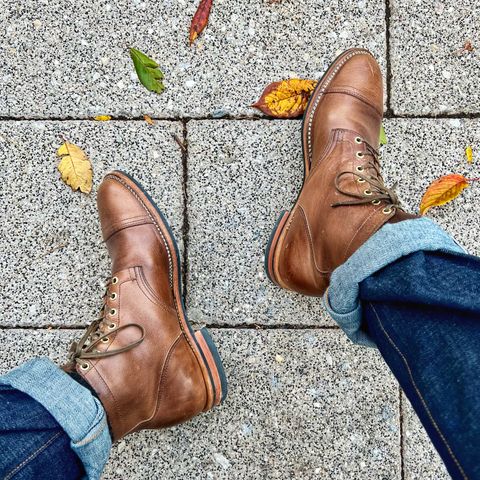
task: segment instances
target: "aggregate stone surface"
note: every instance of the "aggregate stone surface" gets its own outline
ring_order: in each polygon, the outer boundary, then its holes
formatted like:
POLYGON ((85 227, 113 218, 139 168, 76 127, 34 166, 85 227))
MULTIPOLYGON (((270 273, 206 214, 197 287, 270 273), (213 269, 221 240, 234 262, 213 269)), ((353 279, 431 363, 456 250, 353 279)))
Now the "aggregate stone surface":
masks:
POLYGON ((385 68, 385 6, 382 0, 356 0, 352 2, 319 2, 315 0, 271 2, 266 0, 215 0, 207 29, 192 47, 187 43, 190 23, 199 2, 195 0, 80 0, 73 2, 66 0, 27 0, 20 2, 2 2, 0 21, 5 27, 0 43, 3 68, 0 77, 0 116, 39 118, 85 118, 101 114, 135 117, 146 114, 156 117, 250 115, 256 112, 251 107, 269 82, 292 77, 319 78, 336 55, 347 48, 361 46, 371 49, 385 68), (157 61, 165 75, 165 91, 161 96, 148 92, 137 80, 129 54, 128 47, 135 47, 157 61))
POLYGON ((96 318, 101 305, 104 281, 110 274, 110 264, 105 246, 102 241, 95 198, 95 193, 105 173, 114 169, 122 169, 137 178, 151 194, 172 224, 177 239, 181 241, 183 218, 182 161, 181 150, 172 135, 182 136, 183 126, 175 122, 160 122, 151 127, 142 121, 136 122, 17 122, 0 122, 0 176, 1 190, 0 209, 2 221, 0 227, 0 308, 2 312, 0 326, 84 325, 96 318), (74 192, 60 180, 56 152, 64 138, 80 146, 91 159, 94 173, 94 186, 90 195, 74 192))
POLYGON ((390 30, 390 59, 392 71, 391 98, 392 107, 395 114, 423 115, 476 113, 480 112, 480 95, 477 82, 480 62, 480 33, 478 27, 478 19, 480 15, 480 2, 451 2, 440 0, 392 0, 391 5, 390 30), (464 46, 469 42, 473 51, 465 50, 464 46))
MULTIPOLYGON (((260 331, 253 329, 223 329, 211 331, 224 362, 229 383, 229 395, 222 406, 199 416, 187 424, 158 432, 152 431, 131 435, 116 444, 105 472, 104 479, 259 479, 311 479, 352 478, 369 480, 400 479, 399 422, 399 395, 395 381, 375 351, 352 346, 339 331, 296 331, 288 330, 260 331)), ((48 355, 56 361, 64 359, 69 343, 81 331, 13 330, 0 330, 0 342, 10 348, 0 350, 0 373, 4 372, 34 355, 48 355)))

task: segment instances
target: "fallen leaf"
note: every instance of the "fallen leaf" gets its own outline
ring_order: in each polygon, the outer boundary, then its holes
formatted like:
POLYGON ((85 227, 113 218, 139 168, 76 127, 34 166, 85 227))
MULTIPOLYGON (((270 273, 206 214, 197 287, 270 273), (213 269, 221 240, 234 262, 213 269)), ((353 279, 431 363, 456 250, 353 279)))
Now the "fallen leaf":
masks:
POLYGON ((473 161, 473 151, 471 146, 467 146, 465 150, 465 152, 466 158, 468 163, 472 163, 473 161))
POLYGON ((431 183, 431 184, 427 189, 421 201, 420 210, 421 215, 425 214, 432 207, 443 205, 458 197, 463 190, 469 186, 469 180, 462 175, 456 174, 449 174, 438 179, 431 183))
POLYGON ((272 83, 266 87, 259 100, 251 106, 260 110, 267 115, 279 118, 294 118, 303 114, 309 99, 317 83, 315 80, 295 79, 290 79, 272 83))
POLYGON ((388 138, 387 140, 386 134, 382 123, 380 131, 380 140, 379 140, 381 145, 386 145, 388 142, 388 138))
POLYGON ((65 141, 57 151, 57 155, 62 158, 57 168, 61 174, 61 179, 75 191, 79 188, 82 193, 91 193, 93 173, 90 161, 81 148, 74 144, 65 141))
POLYGON ((148 123, 150 125, 154 125, 155 123, 153 119, 149 116, 145 114, 143 116, 146 123, 148 123))
POLYGON ((470 52, 474 51, 474 48, 472 44, 471 40, 467 40, 464 44, 463 49, 468 52, 470 52))
POLYGON ((163 92, 165 88, 162 81, 164 77, 164 75, 160 69, 158 64, 143 53, 134 48, 130 48, 130 54, 138 77, 143 86, 148 89, 148 90, 159 94, 163 92))
POLYGON ((213 0, 200 0, 200 3, 194 16, 191 23, 189 36, 190 44, 192 44, 197 38, 205 28, 208 22, 213 0))
POLYGON ((454 51, 453 54, 454 55, 458 57, 459 57, 467 53, 473 52, 475 49, 471 41, 472 40, 467 40, 462 47, 454 51))
POLYGON ((95 117, 94 116, 94 120, 102 122, 110 121, 112 117, 108 115, 99 115, 95 117))

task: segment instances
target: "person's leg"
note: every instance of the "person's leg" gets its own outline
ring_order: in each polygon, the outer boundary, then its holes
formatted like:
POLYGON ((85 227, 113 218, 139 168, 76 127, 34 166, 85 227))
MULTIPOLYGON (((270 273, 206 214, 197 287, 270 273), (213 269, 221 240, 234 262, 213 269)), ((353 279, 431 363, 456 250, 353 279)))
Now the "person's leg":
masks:
POLYGON ((332 316, 354 342, 378 347, 409 398, 453 478, 480 478, 480 463, 474 447, 480 443, 480 429, 475 419, 480 411, 477 404, 480 381, 480 301, 477 294, 480 277, 480 260, 467 254, 443 231, 428 219, 417 219, 394 224, 386 225, 355 252, 353 256, 333 273, 329 289, 324 297, 326 306, 332 316))
POLYGON ((372 275, 361 283, 360 292, 367 332, 373 338, 383 357, 397 378, 445 463, 450 474, 455 479, 480 478, 480 455, 477 450, 480 443, 480 394, 480 259, 472 256, 458 256, 435 252, 417 252, 401 259, 372 275))
POLYGON ((58 422, 43 406, 31 397, 9 386, 0 385, 0 453, 0 479, 30 480, 36 478, 47 478, 51 480, 70 480, 82 478, 86 473, 79 458, 70 447, 70 439, 58 422))
MULTIPOLYGON (((49 467, 46 458, 60 448, 67 451, 67 460, 74 458, 73 462, 65 461, 57 465, 57 478, 72 479, 80 477, 75 475, 69 476, 80 463, 88 479, 98 479, 108 459, 110 448, 112 443, 105 411, 101 403, 91 390, 82 385, 49 360, 45 358, 36 358, 0 377, 0 409, 2 413, 0 423, 0 448, 3 443, 20 442, 26 447, 24 452, 19 445, 7 450, 0 464, 7 469, 12 465, 20 471, 21 467, 35 468, 37 472, 49 467), (11 419, 6 418, 8 411, 12 412, 11 419), (33 406, 29 412, 28 405, 33 406), (30 455, 24 456, 30 450, 30 455)), ((47 474, 29 478, 51 478, 47 474)))

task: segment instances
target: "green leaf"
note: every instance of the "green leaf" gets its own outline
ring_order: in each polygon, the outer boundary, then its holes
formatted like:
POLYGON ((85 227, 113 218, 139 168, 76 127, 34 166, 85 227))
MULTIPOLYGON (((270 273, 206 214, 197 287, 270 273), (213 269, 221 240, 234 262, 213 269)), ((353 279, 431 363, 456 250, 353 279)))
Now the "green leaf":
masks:
POLYGON ((138 77, 143 86, 148 89, 148 90, 159 94, 163 92, 165 88, 161 80, 164 78, 164 74, 159 69, 158 64, 143 53, 134 48, 130 48, 130 54, 138 77))
POLYGON ((388 142, 384 128, 382 123, 380 131, 380 144, 382 145, 386 145, 388 142))

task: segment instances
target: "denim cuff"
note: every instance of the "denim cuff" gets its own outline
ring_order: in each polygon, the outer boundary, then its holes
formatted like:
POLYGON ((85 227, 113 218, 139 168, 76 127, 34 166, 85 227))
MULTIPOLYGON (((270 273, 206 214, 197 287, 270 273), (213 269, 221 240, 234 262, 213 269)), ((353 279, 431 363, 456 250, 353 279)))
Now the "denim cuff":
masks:
POLYGON ((359 298, 359 286, 361 282, 381 269, 402 257, 418 251, 442 251, 448 253, 463 254, 467 253, 458 243, 436 224, 432 220, 425 218, 420 218, 394 223, 387 223, 361 246, 347 261, 336 269, 332 274, 329 287, 323 297, 324 304, 328 312, 353 342, 362 345, 374 347, 375 343, 362 328, 362 308, 359 298))
POLYGON ((71 439, 70 446, 83 463, 88 480, 98 480, 108 459, 112 441, 110 435, 105 411, 100 401, 86 388, 82 386, 47 358, 37 358, 29 361, 0 378, 0 384, 5 384, 25 393, 40 403, 55 419, 71 439))

